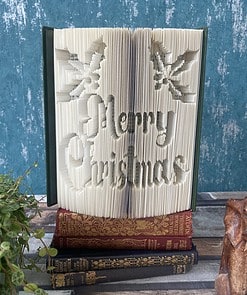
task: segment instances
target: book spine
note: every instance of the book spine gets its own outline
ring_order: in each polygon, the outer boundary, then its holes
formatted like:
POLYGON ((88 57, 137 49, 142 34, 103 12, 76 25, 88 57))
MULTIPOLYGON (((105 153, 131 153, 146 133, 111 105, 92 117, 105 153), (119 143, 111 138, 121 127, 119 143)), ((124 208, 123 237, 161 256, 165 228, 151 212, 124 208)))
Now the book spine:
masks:
POLYGON ((98 283, 104 283, 118 281, 123 281, 133 279, 140 279, 158 276, 181 274, 188 272, 192 267, 191 263, 187 265, 172 265, 157 267, 140 268, 136 268, 134 272, 130 269, 106 270, 92 271, 80 272, 58 273, 51 273, 51 284, 54 289, 62 288, 79 286, 88 285, 92 285, 98 283))
POLYGON ((190 251, 190 253, 186 251, 186 253, 174 254, 171 251, 169 254, 163 253, 159 253, 157 254, 151 253, 147 257, 147 255, 120 257, 68 257, 59 258, 54 257, 49 260, 49 266, 53 267, 53 273, 61 273, 76 272, 92 270, 114 269, 127 268, 151 267, 156 266, 183 265, 192 264, 196 264, 198 261, 198 255, 197 251, 190 251))
POLYGON ((71 248, 76 248, 99 249, 123 249, 146 250, 190 250, 192 247, 192 237, 175 237, 166 236, 148 237, 138 237, 134 236, 125 238, 126 237, 116 237, 112 236, 106 237, 70 237, 58 236, 54 235, 52 242, 53 247, 60 249, 71 248))
POLYGON ((96 236, 94 237, 103 236, 119 236, 123 237, 136 236, 192 236, 192 211, 188 210, 172 214, 160 216, 143 218, 108 218, 91 216, 75 213, 64 209, 58 208, 55 231, 55 235, 61 237, 75 237, 96 236))

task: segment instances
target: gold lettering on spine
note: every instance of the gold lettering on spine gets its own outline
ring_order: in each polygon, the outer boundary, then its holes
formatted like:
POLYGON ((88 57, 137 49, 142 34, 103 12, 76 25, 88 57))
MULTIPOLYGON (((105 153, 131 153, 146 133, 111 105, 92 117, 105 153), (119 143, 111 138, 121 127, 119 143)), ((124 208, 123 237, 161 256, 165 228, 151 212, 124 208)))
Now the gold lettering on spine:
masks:
POLYGON ((96 283, 96 277, 97 279, 96 274, 96 272, 94 271, 89 271, 85 273, 85 282, 87 285, 91 285, 96 283))

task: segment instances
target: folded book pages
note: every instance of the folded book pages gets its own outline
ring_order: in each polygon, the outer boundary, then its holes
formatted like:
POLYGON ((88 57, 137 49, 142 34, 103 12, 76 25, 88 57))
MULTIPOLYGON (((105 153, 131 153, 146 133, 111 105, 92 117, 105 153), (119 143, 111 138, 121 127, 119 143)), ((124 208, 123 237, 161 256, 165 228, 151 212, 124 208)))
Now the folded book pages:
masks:
POLYGON ((196 181, 199 127, 204 65, 203 66, 205 30, 177 29, 161 29, 81 28, 56 29, 44 28, 44 58, 46 135, 48 167, 48 195, 55 199, 60 207, 76 212, 93 216, 100 216, 117 218, 126 217, 136 218, 169 214, 190 209, 193 196, 193 185, 196 181))

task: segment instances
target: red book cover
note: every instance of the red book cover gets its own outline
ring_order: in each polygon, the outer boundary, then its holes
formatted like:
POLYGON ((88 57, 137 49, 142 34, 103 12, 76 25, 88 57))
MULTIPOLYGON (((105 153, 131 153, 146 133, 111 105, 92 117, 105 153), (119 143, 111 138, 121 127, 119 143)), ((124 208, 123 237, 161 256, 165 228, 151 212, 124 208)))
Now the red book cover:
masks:
POLYGON ((192 247, 192 238, 188 236, 153 236, 149 237, 143 236, 121 237, 112 236, 104 237, 73 237, 69 236, 67 237, 54 235, 52 243, 53 247, 60 249, 67 248, 77 248, 100 249, 123 249, 162 250, 190 250, 192 247))
POLYGON ((141 218, 110 218, 90 216, 73 212, 59 208, 57 212, 55 232, 55 237, 79 237, 123 237, 121 238, 134 237, 155 237, 155 239, 159 236, 163 237, 168 236, 180 236, 192 237, 192 211, 188 210, 176 213, 160 216, 141 218))

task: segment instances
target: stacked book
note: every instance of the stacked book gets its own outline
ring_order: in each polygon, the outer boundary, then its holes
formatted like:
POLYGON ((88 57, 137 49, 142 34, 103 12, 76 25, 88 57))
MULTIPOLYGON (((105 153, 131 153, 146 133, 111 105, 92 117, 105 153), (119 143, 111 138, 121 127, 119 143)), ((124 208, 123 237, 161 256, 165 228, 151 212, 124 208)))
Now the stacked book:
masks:
POLYGON ((55 232, 53 237, 52 246, 58 249, 58 255, 47 262, 52 269, 51 276, 51 281, 53 288, 87 285, 103 282, 121 281, 132 279, 185 273, 191 269, 193 265, 197 263, 198 259, 198 254, 196 248, 192 243, 192 214, 191 210, 181 212, 162 216, 143 218, 130 219, 126 218, 114 218, 94 217, 72 212, 64 209, 58 209, 55 232))
POLYGON ((43 28, 44 68, 44 80, 47 174, 47 198, 49 206, 56 204, 59 206, 52 246, 59 250, 59 254, 48 263, 54 267, 51 275, 53 288, 173 274, 186 273, 197 261, 197 252, 192 243, 192 210, 195 206, 199 156, 199 146, 205 62, 205 43, 206 31, 202 29, 161 29, 139 28, 134 30, 125 28, 71 28, 63 29, 43 28))

